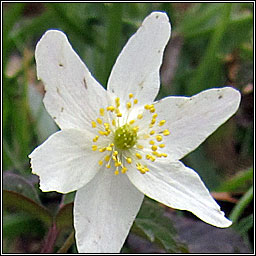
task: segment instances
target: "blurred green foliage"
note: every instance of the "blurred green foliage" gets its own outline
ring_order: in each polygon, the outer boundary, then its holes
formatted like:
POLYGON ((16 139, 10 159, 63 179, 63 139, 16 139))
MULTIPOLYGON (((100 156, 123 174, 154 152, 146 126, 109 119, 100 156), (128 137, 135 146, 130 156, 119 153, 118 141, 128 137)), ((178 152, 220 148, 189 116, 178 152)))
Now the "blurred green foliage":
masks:
MULTIPOLYGON (((108 76, 117 56, 127 40, 136 30, 147 15, 154 10, 166 11, 172 23, 172 37, 166 49, 163 65, 161 69, 162 85, 159 98, 171 95, 191 95, 211 87, 233 86, 242 92, 242 101, 238 113, 196 150, 185 158, 184 162, 198 171, 208 187, 212 190, 227 192, 233 197, 237 192, 240 199, 235 206, 231 204, 227 209, 239 232, 249 241, 248 233, 253 227, 252 214, 250 207, 252 196, 252 168, 248 170, 253 164, 253 7, 253 3, 39 3, 10 3, 3 3, 3 116, 3 172, 11 171, 10 175, 4 175, 4 216, 3 220, 4 252, 26 252, 33 253, 40 252, 49 226, 56 222, 59 230, 66 229, 58 237, 54 250, 57 251, 70 233, 70 247, 73 242, 71 217, 73 194, 63 199, 58 193, 41 193, 38 187, 38 181, 31 173, 28 154, 51 134, 58 129, 45 110, 42 103, 43 91, 42 85, 36 78, 34 51, 36 43, 47 29, 60 29, 66 33, 73 47, 85 62, 97 80, 106 86, 108 76), (31 245, 19 245, 25 238, 31 245)), ((175 237, 172 225, 167 219, 161 219, 162 212, 147 204, 141 210, 132 230, 161 246, 168 252, 179 252, 187 250, 175 237), (150 206, 154 216, 144 216, 150 206)), ((76 249, 74 245, 68 252, 75 253, 76 249)))

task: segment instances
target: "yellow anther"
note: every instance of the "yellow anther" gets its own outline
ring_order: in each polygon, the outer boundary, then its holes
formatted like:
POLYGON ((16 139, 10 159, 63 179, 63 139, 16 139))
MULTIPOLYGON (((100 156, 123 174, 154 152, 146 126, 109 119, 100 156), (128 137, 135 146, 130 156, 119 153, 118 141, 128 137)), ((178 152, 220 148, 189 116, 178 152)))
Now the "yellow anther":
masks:
POLYGON ((130 109, 132 105, 131 106, 131 102, 127 102, 126 106, 128 110, 129 109, 130 109))
POLYGON ((162 136, 161 135, 157 135, 156 138, 157 141, 160 142, 162 141, 162 136))
POLYGON ((159 126, 163 126, 165 124, 166 120, 162 120, 159 122, 159 126))
POLYGON ((137 104, 138 103, 138 99, 134 99, 134 104, 137 104))
POLYGON ((114 151, 113 154, 113 156, 117 156, 118 155, 118 151, 114 151))
POLYGON ((96 142, 98 140, 99 136, 97 135, 93 138, 93 142, 96 142))
POLYGON ((106 164, 106 168, 110 169, 111 167, 111 165, 110 164, 106 164))
POLYGON ((115 126, 116 126, 116 122, 114 118, 112 121, 112 125, 115 126))
POLYGON ((108 156, 104 156, 106 157, 104 158, 107 163, 110 159, 112 157, 110 155, 106 155, 108 156))
POLYGON ((137 144, 136 146, 138 149, 142 149, 145 148, 141 145, 137 144))
POLYGON ((98 118, 96 120, 98 124, 102 124, 102 119, 98 118))
POLYGON ((97 150, 97 145, 92 145, 92 150, 95 151, 97 150))
POLYGON ((161 153, 161 156, 166 157, 167 157, 167 154, 165 153, 161 153))
POLYGON ((150 105, 147 104, 143 107, 147 110, 151 109, 150 108, 150 105))
POLYGON ((101 116, 104 116, 104 108, 100 108, 100 110, 99 111, 101 116))
POLYGON ((147 154, 146 157, 147 160, 151 159, 151 155, 147 154))
POLYGON ((108 123, 104 123, 104 126, 106 130, 108 130, 110 126, 108 123))
POLYGON ((109 111, 113 112, 115 109, 115 107, 113 106, 108 106, 107 109, 107 111, 109 111))
POLYGON ((156 158, 155 156, 151 156, 150 160, 153 162, 157 159, 156 158))
POLYGON ((121 106, 120 105, 120 98, 117 97, 115 100, 116 106, 117 107, 121 106))
POLYGON ((109 135, 105 133, 107 132, 99 130, 98 133, 101 135, 109 135))
POLYGON ((124 166, 121 170, 122 173, 126 173, 127 170, 129 170, 125 167, 124 166))
POLYGON ((155 112, 155 110, 154 106, 150 108, 150 112, 153 113, 155 112))
POLYGON ((142 114, 138 114, 137 119, 142 119, 143 117, 143 115, 142 114))
POLYGON ((156 151, 158 147, 155 145, 154 145, 151 147, 152 151, 156 151))
POLYGON ((117 161, 116 160, 115 165, 116 167, 121 166, 121 162, 117 161))
POLYGON ((152 135, 156 134, 155 133, 154 129, 153 131, 152 129, 149 134, 152 135))
POLYGON ((103 161, 101 160, 99 160, 98 163, 101 167, 103 165, 103 161))
POLYGON ((117 160, 116 156, 112 155, 112 159, 115 161, 117 161, 117 160))
POLYGON ((157 152, 158 151, 153 151, 152 154, 158 157, 161 157, 161 153, 157 152))
POLYGON ((168 136, 170 133, 171 132, 167 129, 163 131, 163 135, 166 136, 168 136))
POLYGON ((112 147, 109 146, 107 147, 106 148, 107 151, 112 151, 112 147))
POLYGON ((106 147, 102 148, 101 149, 100 147, 99 152, 105 152, 106 151, 106 147))
POLYGON ((118 112, 117 115, 117 117, 122 117, 122 113, 118 112))
POLYGON ((147 173, 149 170, 149 168, 145 167, 144 168, 144 169, 147 173))
POLYGON ((160 149, 161 148, 164 148, 165 146, 165 144, 159 144, 160 149))
POLYGON ((111 143, 110 146, 113 147, 114 145, 114 143, 111 143))
POLYGON ((152 140, 150 140, 149 143, 150 145, 154 145, 156 143, 152 140))
POLYGON ((114 173, 116 175, 120 174, 119 173, 119 171, 117 167, 114 173))
POLYGON ((155 113, 151 116, 154 118, 156 118, 158 116, 157 113, 155 113))
POLYGON ((132 163, 132 159, 128 157, 129 158, 126 158, 127 163, 130 164, 132 163))
POLYGON ((137 153, 135 154, 138 159, 142 159, 142 158, 141 154, 137 153))
POLYGON ((129 120, 129 124, 132 124, 130 125, 134 124, 135 120, 131 120, 130 122, 129 120))
POLYGON ((92 121, 91 123, 93 128, 96 128, 97 125, 95 121, 92 121))
POLYGON ((155 125, 156 119, 153 118, 151 121, 152 126, 154 123, 155 125))
POLYGON ((135 132, 138 132, 139 128, 139 126, 136 126, 131 129, 135 132))
POLYGON ((131 92, 129 95, 130 100, 132 97, 133 99, 133 94, 131 92))

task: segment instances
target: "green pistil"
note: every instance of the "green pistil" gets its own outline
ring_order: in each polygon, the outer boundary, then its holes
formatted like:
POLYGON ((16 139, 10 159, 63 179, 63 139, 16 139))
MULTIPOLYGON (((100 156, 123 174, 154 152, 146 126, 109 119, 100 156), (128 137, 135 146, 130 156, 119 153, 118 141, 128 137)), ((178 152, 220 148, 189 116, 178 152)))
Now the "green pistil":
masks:
POLYGON ((117 148, 123 150, 128 149, 132 147, 136 144, 137 138, 137 133, 130 125, 126 124, 117 129, 115 132, 114 137, 114 143, 117 148))

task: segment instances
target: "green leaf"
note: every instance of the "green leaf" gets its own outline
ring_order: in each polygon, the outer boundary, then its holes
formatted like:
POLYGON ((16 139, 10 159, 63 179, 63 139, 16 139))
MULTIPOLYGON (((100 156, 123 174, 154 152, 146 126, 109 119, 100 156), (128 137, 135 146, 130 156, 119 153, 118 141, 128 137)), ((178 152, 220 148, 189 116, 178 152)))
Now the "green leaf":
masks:
POLYGON ((41 204, 41 203, 36 190, 32 184, 22 176, 20 175, 5 171, 3 174, 3 189, 15 192, 23 195, 24 196, 29 198, 37 203, 41 204))
POLYGON ((253 168, 251 168, 247 170, 239 173, 234 177, 231 179, 223 182, 216 190, 218 192, 236 192, 240 189, 242 188, 243 189, 246 187, 248 187, 248 184, 251 184, 253 179, 253 168))
POLYGON ((164 216, 164 210, 160 206, 160 205, 146 199, 143 204, 141 209, 135 221, 131 231, 132 232, 149 240, 150 242, 155 243, 159 246, 164 249, 169 253, 187 253, 188 250, 185 244, 181 243, 178 239, 176 231, 170 219, 164 216))
POLYGON ((33 218, 32 219, 30 215, 18 213, 20 214, 5 214, 3 217, 3 236, 6 238, 14 239, 16 237, 20 235, 30 234, 33 233, 41 235, 43 231, 44 233, 44 228, 41 222, 37 219, 33 218))
POLYGON ((46 208, 27 197, 18 193, 13 191, 3 190, 3 205, 4 209, 15 210, 22 211, 27 213, 36 218, 42 220, 45 225, 50 226, 52 222, 52 216, 48 210, 46 208))
POLYGON ((223 5, 221 12, 221 17, 220 21, 217 25, 204 54, 200 61, 200 63, 196 70, 194 75, 191 79, 188 86, 188 92, 190 96, 210 87, 215 86, 220 83, 221 78, 222 64, 219 59, 217 54, 224 36, 225 32, 228 28, 228 23, 229 23, 232 4, 227 3, 223 5))
POLYGON ((60 209, 56 216, 56 221, 57 229, 60 230, 64 228, 72 228, 73 226, 73 203, 69 203, 60 208, 60 209))
POLYGON ((242 197, 238 202, 234 208, 232 210, 229 217, 234 223, 236 223, 241 215, 244 211, 253 198, 253 186, 251 186, 248 190, 242 197))

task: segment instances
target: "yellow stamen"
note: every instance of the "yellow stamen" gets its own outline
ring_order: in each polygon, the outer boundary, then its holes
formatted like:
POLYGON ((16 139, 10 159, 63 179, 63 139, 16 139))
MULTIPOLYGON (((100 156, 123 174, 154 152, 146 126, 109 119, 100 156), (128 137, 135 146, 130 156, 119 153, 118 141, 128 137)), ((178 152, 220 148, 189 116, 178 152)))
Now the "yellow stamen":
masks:
POLYGON ((135 154, 138 159, 142 159, 142 158, 141 154, 137 153, 135 154))
POLYGON ((138 103, 138 99, 134 99, 134 104, 137 104, 138 103))
POLYGON ((163 131, 163 135, 166 136, 168 136, 170 133, 171 132, 167 129, 163 131))
POLYGON ((159 126, 163 126, 165 124, 166 120, 162 120, 159 122, 159 126))
POLYGON ((152 129, 149 134, 152 135, 156 134, 155 133, 154 129, 153 131, 152 129))
POLYGON ((93 128, 96 128, 97 125, 95 121, 92 121, 91 123, 93 128))
POLYGON ((96 120, 98 124, 102 124, 102 120, 99 118, 96 119, 96 120))
POLYGON ((127 102, 126 106, 128 110, 129 109, 131 108, 131 102, 127 102))
POLYGON ((158 147, 155 145, 154 145, 151 147, 152 151, 156 151, 158 147))
POLYGON ((115 107, 113 106, 108 106, 107 109, 107 111, 109 111, 113 112, 115 109, 115 107))
POLYGON ((99 111, 101 116, 104 116, 104 108, 100 108, 100 110, 99 111))
POLYGON ((106 155, 108 156, 104 156, 106 157, 104 158, 107 163, 110 159, 112 157, 110 155, 106 155))
POLYGON ((152 140, 150 140, 149 143, 150 145, 154 145, 156 143, 152 140))
POLYGON ((127 170, 129 170, 125 167, 124 166, 121 170, 122 173, 126 173, 127 170))
POLYGON ((94 139, 93 137, 93 142, 96 142, 98 140, 99 136, 97 134, 94 139))
POLYGON ((159 144, 160 149, 161 148, 164 148, 165 146, 165 144, 159 144))
POLYGON ((133 99, 133 94, 131 92, 129 95, 130 100, 132 97, 133 99))
POLYGON ((137 119, 142 119, 143 117, 143 115, 142 114, 138 114, 137 119))
POLYGON ((103 161, 101 160, 99 160, 98 163, 101 167, 103 165, 103 161))
POLYGON ((135 120, 132 120, 128 123, 132 125, 133 123, 134 125, 135 120))
POLYGON ((128 157, 129 158, 126 158, 127 163, 130 164, 132 163, 132 159, 128 157))
POLYGON ((92 150, 95 151, 97 150, 97 145, 92 145, 92 150))
POLYGON ((115 100, 116 106, 117 107, 121 106, 120 105, 120 98, 117 97, 115 100))
POLYGON ((137 144, 136 146, 138 149, 142 149, 145 148, 141 145, 137 144))
POLYGON ((160 142, 162 141, 162 136, 161 135, 157 135, 156 138, 157 141, 160 142))

